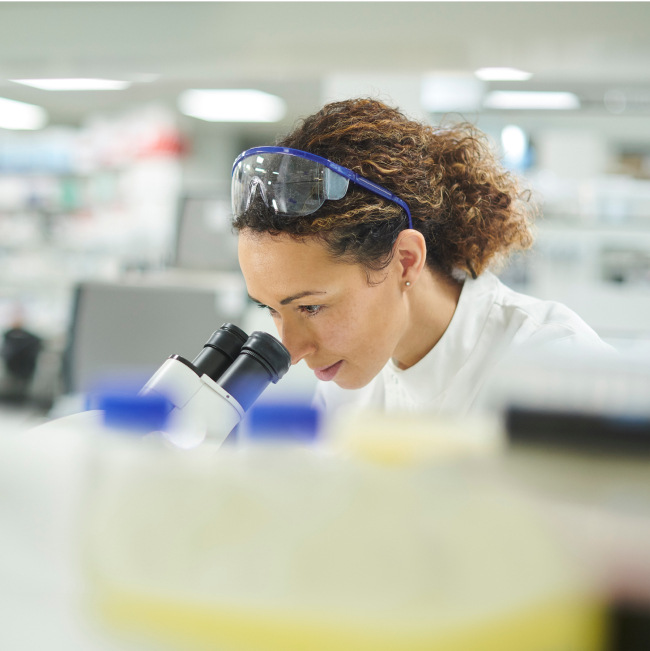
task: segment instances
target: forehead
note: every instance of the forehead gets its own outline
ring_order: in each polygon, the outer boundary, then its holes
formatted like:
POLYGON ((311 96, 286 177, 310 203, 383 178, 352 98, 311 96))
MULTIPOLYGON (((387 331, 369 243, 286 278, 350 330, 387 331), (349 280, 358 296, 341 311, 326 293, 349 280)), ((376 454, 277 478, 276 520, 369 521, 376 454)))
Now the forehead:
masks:
POLYGON ((341 263, 332 260, 322 242, 314 238, 308 238, 297 240, 285 235, 272 236, 267 233, 253 233, 244 229, 239 236, 239 262, 246 281, 249 294, 263 301, 280 300, 285 297, 305 290, 334 291, 343 284, 350 286, 367 277, 359 265, 341 263))

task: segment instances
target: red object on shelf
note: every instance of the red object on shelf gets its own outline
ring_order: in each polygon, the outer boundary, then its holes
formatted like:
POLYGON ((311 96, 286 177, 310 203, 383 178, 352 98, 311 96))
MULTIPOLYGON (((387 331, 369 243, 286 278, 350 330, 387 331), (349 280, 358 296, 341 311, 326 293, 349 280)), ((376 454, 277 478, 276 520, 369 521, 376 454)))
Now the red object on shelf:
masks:
POLYGON ((166 156, 179 157, 187 154, 189 150, 189 143, 179 131, 171 130, 161 130, 158 134, 156 138, 148 140, 137 152, 137 158, 145 158, 161 156, 166 156))

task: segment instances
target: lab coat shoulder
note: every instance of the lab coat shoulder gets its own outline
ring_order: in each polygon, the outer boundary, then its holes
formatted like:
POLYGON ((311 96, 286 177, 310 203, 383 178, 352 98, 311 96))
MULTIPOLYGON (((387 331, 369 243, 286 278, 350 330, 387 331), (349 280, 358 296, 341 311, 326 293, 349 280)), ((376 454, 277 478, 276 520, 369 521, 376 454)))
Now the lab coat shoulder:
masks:
POLYGON ((509 346, 518 347, 542 347, 546 350, 582 349, 586 352, 610 352, 614 349, 602 341, 592 328, 585 323, 579 316, 563 304, 553 301, 541 300, 513 291, 494 277, 494 281, 499 285, 493 308, 496 319, 500 321, 509 346))
POLYGON ((464 412, 481 405, 481 394, 497 372, 523 355, 561 356, 567 354, 582 356, 587 355, 616 354, 614 349, 603 341, 577 314, 561 303, 539 299, 516 292, 505 285, 495 276, 488 272, 481 280, 481 285, 492 287, 491 295, 493 299, 487 319, 472 353, 459 370, 454 382, 455 390, 450 404, 455 410, 464 412))

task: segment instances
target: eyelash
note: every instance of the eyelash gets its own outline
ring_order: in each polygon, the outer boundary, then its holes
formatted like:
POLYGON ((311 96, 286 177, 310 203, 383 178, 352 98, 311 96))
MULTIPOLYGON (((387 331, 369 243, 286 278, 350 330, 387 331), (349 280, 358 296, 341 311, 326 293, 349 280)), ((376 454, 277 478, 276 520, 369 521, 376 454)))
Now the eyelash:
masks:
POLYGON ((321 312, 324 306, 320 305, 309 305, 307 306, 300 306, 300 309, 304 311, 308 316, 314 316, 321 312), (307 308, 317 308, 316 310, 312 312, 307 308))
MULTIPOLYGON (((323 307, 322 305, 308 305, 299 307, 309 318, 318 314, 322 311, 323 307), (318 308, 312 312, 307 308, 318 308)), ((258 304, 259 309, 267 309, 272 315, 276 313, 274 309, 266 305, 262 304, 258 304)))

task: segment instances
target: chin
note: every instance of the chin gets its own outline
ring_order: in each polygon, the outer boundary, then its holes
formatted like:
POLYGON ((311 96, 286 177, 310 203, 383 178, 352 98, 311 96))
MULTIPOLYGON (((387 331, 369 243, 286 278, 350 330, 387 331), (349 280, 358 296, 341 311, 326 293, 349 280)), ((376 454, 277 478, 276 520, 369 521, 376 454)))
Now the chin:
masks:
POLYGON ((375 376, 370 377, 366 378, 349 378, 345 377, 339 378, 334 378, 333 381, 336 385, 343 389, 348 390, 353 390, 360 389, 366 386, 373 380, 375 376))

